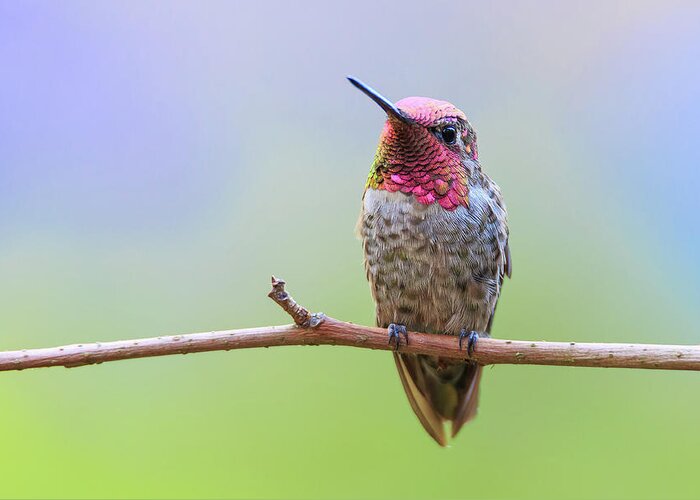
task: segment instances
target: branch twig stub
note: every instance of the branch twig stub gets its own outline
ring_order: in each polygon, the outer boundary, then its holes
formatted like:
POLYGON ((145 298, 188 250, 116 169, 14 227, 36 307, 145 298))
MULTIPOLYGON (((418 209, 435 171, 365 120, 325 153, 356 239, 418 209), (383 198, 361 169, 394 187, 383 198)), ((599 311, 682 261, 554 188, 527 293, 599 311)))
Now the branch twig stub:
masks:
POLYGON ((286 282, 283 279, 272 276, 271 280, 272 284, 272 289, 269 293, 268 296, 287 312, 298 326, 303 327, 310 326, 310 320, 312 316, 309 310, 308 310, 299 304, 286 292, 285 287, 286 282))

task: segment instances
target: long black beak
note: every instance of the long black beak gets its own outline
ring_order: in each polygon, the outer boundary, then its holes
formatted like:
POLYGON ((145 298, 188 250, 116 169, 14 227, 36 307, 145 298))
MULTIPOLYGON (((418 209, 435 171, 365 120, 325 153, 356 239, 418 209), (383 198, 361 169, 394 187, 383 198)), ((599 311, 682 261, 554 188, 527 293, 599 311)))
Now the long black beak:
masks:
POLYGON ((347 79, 356 87, 368 96, 375 102, 391 117, 393 117, 405 123, 412 123, 413 121, 409 118, 390 101, 375 90, 369 86, 349 75, 347 79))

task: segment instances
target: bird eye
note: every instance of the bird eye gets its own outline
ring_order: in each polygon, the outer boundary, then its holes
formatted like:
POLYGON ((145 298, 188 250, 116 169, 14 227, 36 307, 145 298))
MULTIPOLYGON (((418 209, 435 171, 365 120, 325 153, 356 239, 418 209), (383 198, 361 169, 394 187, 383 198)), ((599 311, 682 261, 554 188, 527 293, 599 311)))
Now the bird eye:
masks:
POLYGON ((453 144, 456 142, 457 134, 455 127, 451 126, 446 126, 448 127, 443 128, 441 132, 441 136, 443 140, 446 144, 453 144))

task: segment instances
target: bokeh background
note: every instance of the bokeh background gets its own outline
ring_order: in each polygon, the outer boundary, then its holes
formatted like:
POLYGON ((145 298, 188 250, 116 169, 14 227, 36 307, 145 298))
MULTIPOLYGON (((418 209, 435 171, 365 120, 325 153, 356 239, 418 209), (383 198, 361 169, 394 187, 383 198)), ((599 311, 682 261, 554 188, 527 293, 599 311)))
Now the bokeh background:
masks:
MULTIPOLYGON (((0 2, 0 350, 284 323, 289 319, 265 297, 272 272, 286 278, 295 297, 310 307, 356 323, 372 324, 373 311, 354 228, 364 184, 383 119, 382 111, 343 79, 350 72, 395 99, 415 94, 447 99, 464 109, 478 131, 483 165, 501 186, 509 206, 514 273, 505 286, 493 335, 523 339, 699 343, 700 192, 700 9, 696 2, 402 2, 292 3, 256 2, 0 2)), ((690 498, 699 496, 700 380, 697 374, 653 371, 500 366, 486 370, 479 416, 448 449, 439 449, 425 434, 408 406, 389 353, 326 347, 212 353, 131 361, 82 368, 3 373, 0 377, 0 497, 173 497, 690 498)))

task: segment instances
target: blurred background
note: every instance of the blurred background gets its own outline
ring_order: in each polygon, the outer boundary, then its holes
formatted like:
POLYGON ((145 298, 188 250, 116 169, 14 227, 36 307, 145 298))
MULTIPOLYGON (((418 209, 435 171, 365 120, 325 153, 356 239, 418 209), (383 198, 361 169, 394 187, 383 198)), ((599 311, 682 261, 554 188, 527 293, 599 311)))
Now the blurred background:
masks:
MULTIPOLYGON (((373 324, 373 308, 353 227, 384 116, 380 109, 346 82, 346 73, 358 76, 395 100, 412 94, 447 99, 464 110, 478 131, 483 167, 501 186, 509 207, 514 274, 504 287, 493 335, 523 339, 699 343, 700 149, 700 8, 696 2, 585 2, 578 6, 549 2, 348 2, 344 3, 204 2, 4 2, 0 2, 0 350, 286 323, 290 319, 266 298, 271 273, 284 277, 296 298, 306 306, 356 323, 373 324)), ((0 374, 0 497, 190 497, 673 498, 698 496, 700 381, 697 373, 514 366, 498 366, 485 372, 479 417, 446 450, 434 445, 410 410, 389 353, 331 347, 295 347, 136 360, 68 370, 60 368, 0 374)))

